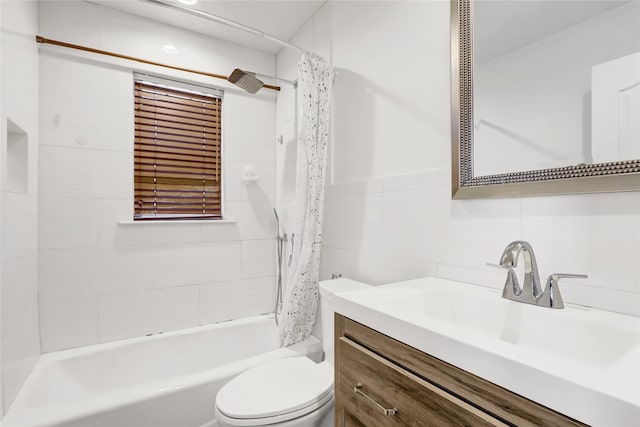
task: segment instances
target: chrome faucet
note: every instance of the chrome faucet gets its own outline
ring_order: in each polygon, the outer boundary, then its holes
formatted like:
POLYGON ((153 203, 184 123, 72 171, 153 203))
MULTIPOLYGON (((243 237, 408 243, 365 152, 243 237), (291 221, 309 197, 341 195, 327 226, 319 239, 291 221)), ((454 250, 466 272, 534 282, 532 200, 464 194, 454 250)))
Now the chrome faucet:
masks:
POLYGON ((544 307, 560 309, 565 307, 558 286, 559 279, 564 278, 587 278, 587 275, 555 273, 548 277, 544 291, 541 287, 537 264, 534 252, 532 247, 527 241, 514 241, 505 248, 500 258, 499 265, 489 264, 489 265, 505 269, 507 270, 507 277, 502 295, 503 298, 519 302, 536 305, 544 307), (525 262, 524 271, 524 283, 520 286, 515 270, 520 254, 522 254, 525 262))
POLYGON ((540 282, 537 264, 533 249, 529 243, 524 241, 516 241, 509 244, 504 250, 499 263, 501 267, 508 270, 508 274, 503 293, 503 297, 512 300, 533 304, 542 296, 542 291, 540 287, 540 282), (518 259, 522 252, 525 264, 524 282, 521 289, 514 269, 517 265, 518 259))

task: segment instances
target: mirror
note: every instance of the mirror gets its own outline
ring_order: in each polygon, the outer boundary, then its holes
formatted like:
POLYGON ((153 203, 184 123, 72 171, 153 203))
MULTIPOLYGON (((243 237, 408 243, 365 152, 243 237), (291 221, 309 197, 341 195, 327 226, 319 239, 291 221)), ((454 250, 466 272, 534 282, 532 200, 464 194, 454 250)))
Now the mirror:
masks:
POLYGON ((453 198, 494 197, 640 190, 640 2, 611 0, 452 0, 452 120, 453 198))

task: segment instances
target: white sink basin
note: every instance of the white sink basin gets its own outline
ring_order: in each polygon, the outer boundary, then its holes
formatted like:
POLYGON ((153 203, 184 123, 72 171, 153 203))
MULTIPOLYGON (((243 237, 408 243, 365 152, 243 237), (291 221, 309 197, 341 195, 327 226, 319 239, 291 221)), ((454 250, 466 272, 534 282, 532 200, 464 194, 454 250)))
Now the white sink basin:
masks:
POLYGON ((436 278, 424 278, 415 280, 337 294, 336 311, 428 353, 560 412, 592 425, 640 425, 640 318, 570 305, 560 310, 539 307, 501 299, 500 291, 436 278))

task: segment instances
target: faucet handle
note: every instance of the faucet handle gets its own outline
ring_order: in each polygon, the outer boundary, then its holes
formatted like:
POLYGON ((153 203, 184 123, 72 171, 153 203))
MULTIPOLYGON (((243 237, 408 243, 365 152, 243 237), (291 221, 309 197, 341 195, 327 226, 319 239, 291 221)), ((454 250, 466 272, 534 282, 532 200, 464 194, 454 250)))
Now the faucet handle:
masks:
POLYGON ((578 274, 554 273, 548 277, 545 288, 538 304, 546 307, 560 309, 564 308, 563 300, 559 290, 558 283, 561 278, 588 278, 588 275, 578 274))
POLYGON ((548 281, 552 280, 556 283, 562 278, 588 278, 588 275, 580 274, 557 273, 556 273, 549 275, 548 281))

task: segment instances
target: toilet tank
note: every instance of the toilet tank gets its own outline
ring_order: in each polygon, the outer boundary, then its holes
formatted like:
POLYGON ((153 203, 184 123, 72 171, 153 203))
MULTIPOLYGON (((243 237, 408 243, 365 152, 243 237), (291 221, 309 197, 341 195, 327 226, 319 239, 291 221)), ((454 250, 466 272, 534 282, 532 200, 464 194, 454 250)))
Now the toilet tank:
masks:
POLYGON ((371 285, 344 278, 338 278, 340 279, 322 281, 319 283, 320 295, 320 310, 322 338, 322 345, 325 356, 325 360, 333 367, 334 355, 334 297, 336 293, 367 288, 371 285))

